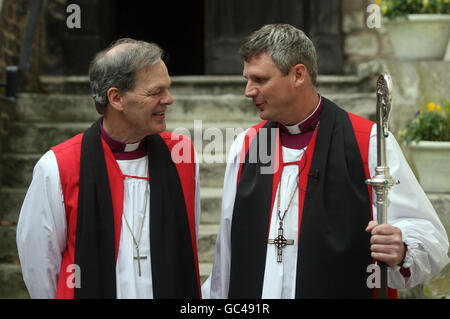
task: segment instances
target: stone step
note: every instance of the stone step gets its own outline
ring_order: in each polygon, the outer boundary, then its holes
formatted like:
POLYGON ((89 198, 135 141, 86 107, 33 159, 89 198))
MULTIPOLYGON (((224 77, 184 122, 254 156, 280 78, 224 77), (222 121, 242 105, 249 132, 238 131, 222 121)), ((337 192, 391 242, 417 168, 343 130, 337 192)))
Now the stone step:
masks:
MULTIPOLYGON (((259 123, 258 111, 253 105, 250 99, 246 98, 242 95, 204 95, 174 95, 174 103, 167 108, 166 118, 169 125, 172 121, 189 123, 197 120, 214 122, 218 120, 230 122, 245 122, 259 123)), ((19 95, 16 118, 23 122, 35 122, 58 123, 68 122, 72 123, 79 122, 94 122, 99 116, 95 109, 94 103, 89 95, 61 94, 44 95, 42 94, 24 93, 19 95)), ((340 92, 324 95, 346 110, 367 118, 375 113, 375 93, 344 93, 340 92)))
MULTIPOLYGON (((9 263, 0 263, 0 299, 29 299, 30 297, 24 282, 20 265, 9 263)), ((404 299, 417 299, 415 298, 424 299, 423 289, 423 285, 420 285, 419 290, 415 288, 411 289, 403 289, 399 291, 399 298, 404 299)), ((199 264, 199 268, 201 284, 204 283, 211 273, 213 264, 212 263, 200 262, 199 264)), ((443 295, 448 297, 448 293, 444 290, 443 295)), ((428 298, 432 297, 437 298, 433 296, 429 296, 428 298)))
MULTIPOLYGON (((15 226, 10 227, 0 226, 0 298, 29 298, 25 285, 22 278, 21 268, 18 264, 18 256, 15 238, 16 228, 15 226)), ((205 281, 211 272, 214 255, 215 244, 220 225, 206 225, 202 224, 199 228, 198 247, 198 255, 201 283, 205 281)))
MULTIPOLYGON (((229 95, 173 95, 174 101, 167 109, 166 118, 168 122, 173 121, 187 121, 200 120, 204 121, 220 119, 224 121, 233 121, 240 122, 244 120, 249 121, 258 121, 257 110, 253 105, 250 99, 246 98, 242 95, 229 95)), ((54 94, 48 95, 28 93, 23 93, 19 95, 16 118, 23 122, 47 122, 51 123, 72 122, 93 122, 100 116, 96 111, 93 100, 89 95, 61 94, 54 94)))
MULTIPOLYGON (((0 221, 5 221, 11 223, 17 223, 19 218, 20 210, 28 188, 27 187, 21 188, 11 188, 3 187, 0 192, 0 221)), ((222 188, 208 188, 202 187, 200 192, 201 210, 201 216, 200 220, 201 224, 216 224, 220 222, 220 214, 222 195, 222 188)))
MULTIPOLYGON (((214 250, 217 236, 219 229, 219 224, 200 224, 198 238, 198 254, 199 262, 205 262, 212 263, 214 258, 214 250)), ((17 226, 0 226, 0 262, 4 263, 7 262, 18 262, 19 260, 16 241, 16 234, 17 226)))
POLYGON ((213 263, 214 259, 214 254, 216 241, 219 230, 219 224, 202 224, 199 226, 198 247, 198 253, 199 263, 213 263))
MULTIPOLYGON (((30 297, 22 277, 22 273, 20 265, 9 263, 0 263, 0 299, 29 299, 30 297)), ((212 263, 200 263, 199 268, 201 284, 205 282, 212 270, 212 263)))
POLYGON ((201 195, 201 215, 200 220, 201 224, 219 224, 220 222, 221 211, 222 197, 222 187, 216 187, 214 188, 201 188, 200 197, 201 195))
POLYGON ((203 284, 207 279, 211 273, 212 271, 213 264, 211 263, 199 263, 199 268, 201 284, 203 284))
POLYGON ((0 262, 9 262, 18 261, 18 257, 16 241, 16 226, 3 226, 3 224, 0 228, 0 262))
POLYGON ((222 188, 223 186, 224 176, 226 168, 227 162, 227 154, 220 154, 209 156, 202 156, 202 154, 199 154, 200 176, 200 185, 201 189, 208 188, 222 188))
MULTIPOLYGON (((0 298, 29 298, 29 296, 22 278, 21 268, 18 264, 18 257, 15 237, 16 231, 16 227, 0 226, 0 298)), ((202 224, 199 228, 198 249, 198 256, 201 280, 202 284, 205 281, 211 272, 214 255, 215 244, 219 227, 219 225, 206 225, 202 224)))
MULTIPOLYGON (((69 123, 55 123, 13 122, 10 126, 10 130, 8 138, 4 146, 4 152, 22 154, 43 154, 53 146, 58 144, 84 131, 90 127, 92 123, 83 122, 69 123)), ((216 151, 219 155, 227 151, 226 146, 230 146, 236 136, 251 126, 256 122, 204 122, 200 121, 184 122, 176 122, 172 121, 167 124, 167 130, 186 135, 191 138, 198 153, 201 153, 205 146, 210 145, 205 150, 210 150, 209 154, 214 154, 216 151), (218 146, 222 146, 221 150, 218 146)))
POLYGON ((7 141, 3 146, 4 152, 23 154, 32 153, 43 154, 53 146, 58 144, 86 130, 90 125, 90 123, 62 123, 64 124, 54 123, 11 122, 10 129, 7 141))
MULTIPOLYGON (((427 195, 433 206, 438 214, 441 221, 446 229, 447 235, 450 240, 450 194, 438 193, 427 193, 427 195)), ((450 276, 450 269, 448 269, 449 273, 450 276)))
POLYGON ((362 117, 373 121, 375 120, 376 106, 376 93, 338 93, 340 94, 323 95, 328 99, 332 101, 340 107, 344 109, 345 111, 353 113, 362 117))
MULTIPOLYGON (((17 265, 9 263, 0 263, 0 299, 29 299, 30 297, 22 277, 22 273, 20 265, 17 265)), ((199 268, 201 284, 203 284, 209 276, 212 270, 212 263, 200 263, 199 268)))
MULTIPOLYGON (((170 91, 174 94, 196 95, 199 94, 232 94, 243 95, 245 89, 246 81, 244 77, 240 75, 234 76, 171 76, 172 84, 170 91)), ((319 90, 325 94, 336 92, 344 93, 359 91, 372 91, 374 85, 369 78, 364 78, 353 75, 319 75, 317 81, 319 90)), ((89 80, 88 76, 41 76, 40 78, 44 88, 49 93, 82 94, 90 94, 89 80)))
POLYGON ((2 187, 28 187, 31 183, 33 171, 35 165, 40 158, 41 158, 42 154, 10 154, 3 154, 2 159, 3 175, 1 176, 2 182, 2 187))
POLYGON ((0 263, 0 298, 17 299, 28 299, 29 295, 22 277, 21 266, 11 263, 0 263))
MULTIPOLYGON (((2 185, 5 187, 28 187, 31 183, 34 166, 43 154, 19 154, 7 153, 2 156, 3 173, 2 180, 2 185)), ((200 153, 198 157, 200 168, 200 187, 217 187, 222 186, 226 163, 226 154, 220 154, 209 157, 209 156, 204 157, 200 153)))
MULTIPOLYGON (((0 190, 0 221, 4 221, 12 223, 17 223, 20 211, 27 189, 28 188, 17 188, 5 187, 0 190)), ((201 187, 201 224, 219 224, 220 220, 222 195, 222 185, 215 187, 201 187)), ((450 194, 428 193, 427 195, 433 206, 437 212, 444 225, 450 225, 450 194)))
MULTIPOLYGON (((5 147, 6 151, 12 153, 43 153, 53 146, 87 129, 92 124, 85 122, 74 122, 66 123, 44 122, 38 123, 21 121, 11 123, 9 137, 5 147)), ((167 130, 172 131, 190 136, 195 142, 200 138, 202 145, 212 144, 217 145, 217 138, 223 142, 219 145, 231 145, 233 139, 238 133, 259 122, 259 120, 254 119, 250 122, 248 118, 242 118, 242 121, 229 121, 223 120, 219 122, 218 116, 216 116, 215 121, 190 120, 176 121, 167 121, 167 130), (231 133, 231 141, 227 142, 228 131, 231 133)), ((373 119, 375 112, 375 94, 361 93, 353 94, 341 94, 333 99, 337 104, 342 105, 344 109, 348 111, 369 119, 373 119)), ((227 150, 219 150, 219 154, 227 151, 227 150)), ((195 145, 196 149, 199 151, 199 145, 195 145)))
POLYGON ((11 223, 17 223, 21 207, 26 194, 27 188, 18 188, 2 187, 0 190, 0 221, 5 221, 11 223))

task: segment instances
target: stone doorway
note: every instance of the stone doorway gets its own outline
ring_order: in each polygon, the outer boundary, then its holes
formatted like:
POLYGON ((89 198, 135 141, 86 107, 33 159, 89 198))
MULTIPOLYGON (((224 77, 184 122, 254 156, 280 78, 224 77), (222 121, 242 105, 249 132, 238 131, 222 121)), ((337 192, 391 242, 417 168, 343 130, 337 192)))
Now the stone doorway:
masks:
POLYGON ((171 0, 158 2, 150 1, 133 2, 116 0, 116 22, 111 24, 116 27, 116 36, 129 36, 158 43, 166 50, 169 70, 172 75, 208 74, 212 75, 225 74, 235 75, 242 73, 242 62, 237 52, 242 41, 253 31, 268 23, 289 23, 303 30, 313 41, 317 49, 319 60, 319 73, 324 74, 339 74, 343 72, 343 35, 341 29, 341 5, 339 0, 285 0, 281 1, 267 0, 171 0))
POLYGON ((242 74, 242 62, 237 53, 239 46, 248 35, 262 26, 271 23, 288 23, 304 31, 315 44, 319 61, 319 73, 324 74, 338 74, 343 72, 343 37, 341 29, 341 5, 340 0, 285 0, 281 1, 267 0, 207 0, 205 38, 206 42, 205 49, 205 68, 207 74, 242 74))
MULTIPOLYGON (((303 30, 315 44, 318 54, 320 74, 343 74, 343 35, 341 29, 341 0, 283 0, 282 2, 273 0, 180 0, 155 1, 91 0, 70 0, 81 7, 82 21, 81 29, 68 29, 65 25, 65 20, 48 19, 46 27, 48 43, 47 58, 48 64, 44 63, 44 74, 86 75, 90 61, 97 52, 119 37, 129 37, 157 43, 166 51, 166 61, 171 75, 238 75, 242 73, 242 62, 238 54, 238 49, 243 40, 253 31, 268 23, 289 23, 303 30)), ((55 11, 62 12, 66 8, 61 4, 55 11)))

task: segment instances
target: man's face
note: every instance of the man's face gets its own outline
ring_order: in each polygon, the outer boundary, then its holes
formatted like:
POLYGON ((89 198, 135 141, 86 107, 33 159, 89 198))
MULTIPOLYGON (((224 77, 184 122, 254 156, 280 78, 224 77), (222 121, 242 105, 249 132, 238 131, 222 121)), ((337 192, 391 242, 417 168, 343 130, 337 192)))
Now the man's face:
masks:
POLYGON ((124 117, 128 127, 130 127, 134 130, 136 135, 143 136, 161 132, 166 129, 165 114, 168 105, 173 104, 173 99, 168 90, 171 84, 171 81, 167 69, 162 59, 149 68, 140 70, 136 75, 136 80, 135 85, 132 91, 125 92, 123 95, 124 117))
POLYGON ((243 74, 247 81, 245 92, 245 96, 252 99, 256 107, 259 111, 259 115, 261 119, 277 122, 287 125, 292 121, 292 108, 294 105, 294 84, 292 78, 289 74, 285 76, 274 64, 269 54, 262 53, 251 58, 244 62, 244 69, 243 74))

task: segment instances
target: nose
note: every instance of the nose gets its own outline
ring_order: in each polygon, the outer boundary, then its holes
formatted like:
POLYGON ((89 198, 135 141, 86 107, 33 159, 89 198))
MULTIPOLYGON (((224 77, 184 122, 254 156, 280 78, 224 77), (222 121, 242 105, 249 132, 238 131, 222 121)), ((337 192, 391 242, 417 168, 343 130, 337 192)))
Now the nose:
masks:
POLYGON ((160 104, 167 105, 171 105, 173 102, 173 98, 169 91, 167 91, 167 94, 160 100, 160 104))
POLYGON ((249 98, 251 98, 255 97, 258 93, 257 89, 256 88, 252 86, 251 81, 248 81, 246 85, 245 92, 245 96, 249 98))

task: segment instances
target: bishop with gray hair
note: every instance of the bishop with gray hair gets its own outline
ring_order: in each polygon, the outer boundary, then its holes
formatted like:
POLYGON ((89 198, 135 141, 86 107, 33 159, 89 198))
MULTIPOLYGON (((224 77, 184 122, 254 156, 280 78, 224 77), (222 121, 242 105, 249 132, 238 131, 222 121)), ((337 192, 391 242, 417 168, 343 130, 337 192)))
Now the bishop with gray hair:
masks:
POLYGON ((32 298, 199 298, 201 293, 197 253, 197 238, 200 215, 198 164, 193 146, 189 138, 166 131, 165 113, 174 100, 169 91, 171 80, 163 59, 163 51, 157 44, 129 39, 120 39, 96 55, 89 68, 90 82, 96 109, 101 116, 88 130, 50 149, 35 165, 32 181, 21 209, 17 230, 17 244, 25 283, 32 298), (176 144, 188 152, 180 159, 170 152, 176 144))

